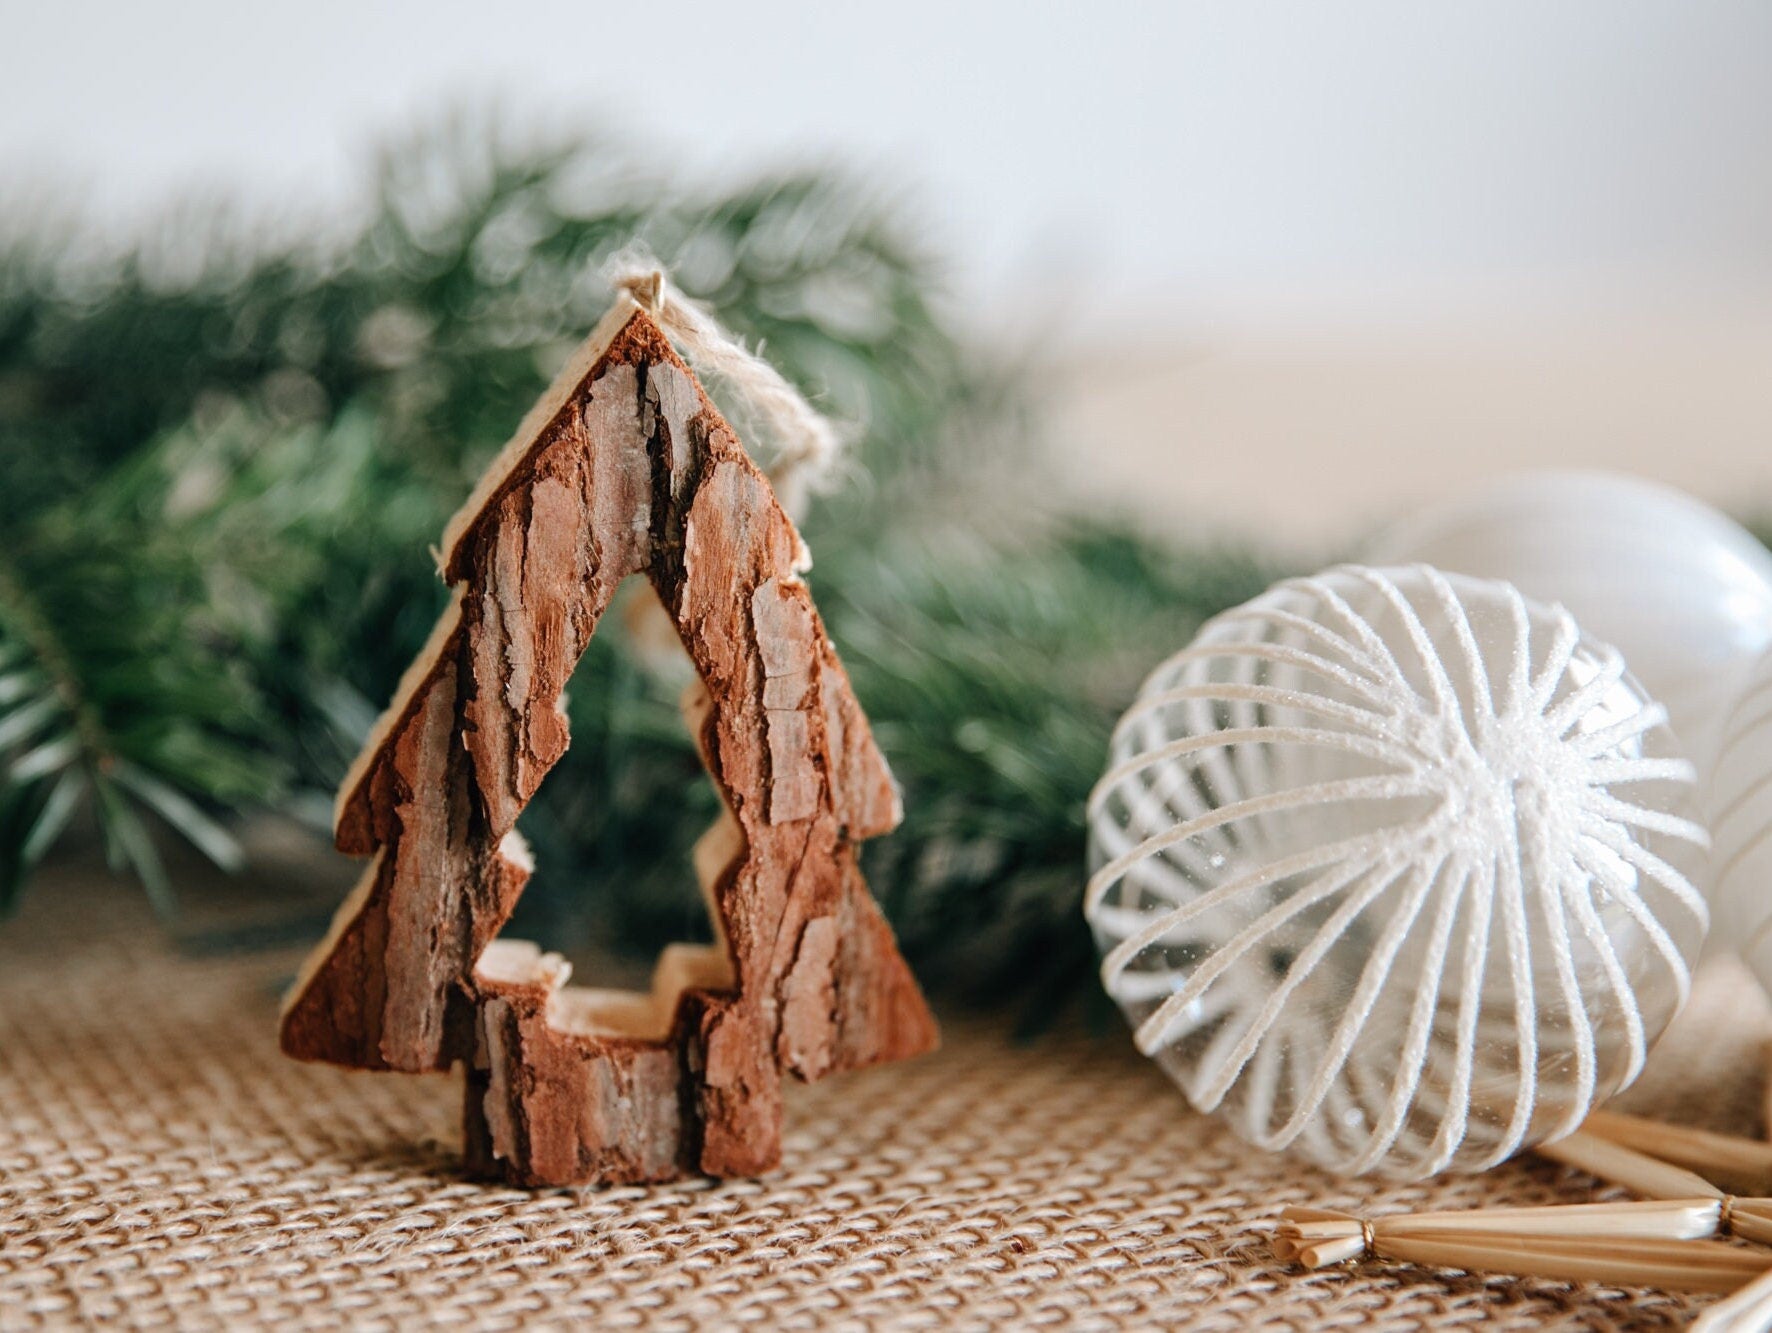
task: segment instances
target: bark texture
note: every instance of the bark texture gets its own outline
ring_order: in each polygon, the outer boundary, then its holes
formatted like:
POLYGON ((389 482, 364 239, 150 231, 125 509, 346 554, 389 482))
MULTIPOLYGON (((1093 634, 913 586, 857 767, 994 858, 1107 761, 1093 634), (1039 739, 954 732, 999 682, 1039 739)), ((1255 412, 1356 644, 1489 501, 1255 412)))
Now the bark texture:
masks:
POLYGON ((636 307, 597 336, 606 343, 532 440, 514 444, 442 558, 456 597, 339 797, 337 845, 371 865, 290 994, 281 1039, 288 1054, 364 1068, 417 1071, 467 1065, 466 1142, 470 1168, 528 1185, 665 1180, 686 1173, 745 1176, 772 1168, 780 1157, 780 1071, 808 1079, 932 1049, 937 1029, 856 864, 856 844, 898 823, 898 794, 802 580, 800 539, 757 468, 652 320, 636 307), (514 822, 569 741, 560 693, 620 582, 634 573, 648 577, 698 672, 684 711, 726 810, 695 856, 720 945, 666 950, 649 997, 567 989, 565 963, 528 945, 496 940, 531 869, 514 822))

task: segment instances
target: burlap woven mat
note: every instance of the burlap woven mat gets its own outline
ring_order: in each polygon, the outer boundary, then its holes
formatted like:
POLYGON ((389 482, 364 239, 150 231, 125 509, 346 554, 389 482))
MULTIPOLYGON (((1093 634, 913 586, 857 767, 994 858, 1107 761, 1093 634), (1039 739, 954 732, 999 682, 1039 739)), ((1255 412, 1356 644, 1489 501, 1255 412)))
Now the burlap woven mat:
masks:
MULTIPOLYGON (((1001 1023, 950 1016, 940 1055, 793 1090, 783 1170, 766 1180, 636 1189, 526 1193, 457 1178, 455 1079, 350 1073, 286 1061, 273 1044, 276 989, 296 963, 296 950, 204 957, 179 949, 129 892, 83 880, 41 883, 20 918, 0 927, 0 1328, 486 1328, 1163 1328, 1678 1327, 1704 1299, 1368 1265, 1305 1275, 1274 1262, 1266 1236, 1284 1203, 1374 1208, 1583 1201, 1608 1196, 1582 1177, 1538 1161, 1512 1164, 1489 1175, 1397 1189, 1347 1184, 1254 1152, 1195 1114, 1122 1037, 1053 1036, 1016 1046, 1001 1023)), ((1767 1010, 1749 978, 1731 963, 1706 967, 1696 996, 1631 1105, 1679 1120, 1756 1133, 1767 1010)))

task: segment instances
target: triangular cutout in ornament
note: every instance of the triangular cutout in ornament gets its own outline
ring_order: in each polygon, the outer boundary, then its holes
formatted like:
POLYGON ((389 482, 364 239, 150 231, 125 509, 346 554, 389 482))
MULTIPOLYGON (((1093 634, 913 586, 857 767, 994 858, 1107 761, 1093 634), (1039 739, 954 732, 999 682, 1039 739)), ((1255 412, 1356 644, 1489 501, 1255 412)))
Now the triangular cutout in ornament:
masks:
POLYGON ((554 383, 446 530, 440 570, 455 595, 340 790, 335 832, 340 851, 375 858, 289 992, 280 1037, 288 1055, 367 1069, 421 1071, 467 1065, 466 1150, 469 1169, 530 1185, 656 1181, 688 1174, 755 1175, 780 1160, 780 1070, 808 1079, 928 1051, 937 1029, 857 866, 857 844, 899 823, 897 790, 799 574, 806 564, 798 535, 763 476, 650 314, 623 296, 554 383), (694 852, 717 938, 712 946, 671 945, 660 958, 651 994, 566 989, 564 961, 524 943, 497 939, 532 869, 515 821, 569 741, 560 693, 620 582, 637 573, 649 580, 697 670, 684 711, 725 810, 694 852))

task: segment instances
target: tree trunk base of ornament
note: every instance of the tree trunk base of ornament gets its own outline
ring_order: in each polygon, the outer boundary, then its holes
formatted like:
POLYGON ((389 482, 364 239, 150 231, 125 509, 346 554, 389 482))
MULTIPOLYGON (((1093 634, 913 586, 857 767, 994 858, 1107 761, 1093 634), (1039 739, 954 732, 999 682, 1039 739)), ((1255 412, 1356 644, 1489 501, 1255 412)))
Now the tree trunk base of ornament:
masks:
POLYGON ((648 1184, 698 1174, 721 1177, 758 1175, 780 1164, 781 1097, 776 1061, 751 1017, 732 995, 694 988, 677 991, 668 1033, 645 1035, 672 981, 722 965, 714 949, 672 945, 661 959, 661 989, 652 995, 563 988, 564 963, 520 941, 495 943, 476 974, 475 1055, 467 1071, 464 1105, 464 1159, 470 1175, 525 1186, 648 1184))
POLYGON ((671 1037, 665 1041, 564 1030, 548 1018, 551 984, 531 981, 484 983, 477 1011, 476 1054, 467 1074, 464 1103, 464 1159, 469 1174, 522 1186, 652 1183, 696 1173, 734 1175, 770 1169, 779 1157, 778 1145, 765 1144, 754 1161, 703 1164, 700 1149, 704 1136, 697 1112, 701 1101, 693 1037, 701 1014, 722 1001, 704 991, 683 994, 671 1037))

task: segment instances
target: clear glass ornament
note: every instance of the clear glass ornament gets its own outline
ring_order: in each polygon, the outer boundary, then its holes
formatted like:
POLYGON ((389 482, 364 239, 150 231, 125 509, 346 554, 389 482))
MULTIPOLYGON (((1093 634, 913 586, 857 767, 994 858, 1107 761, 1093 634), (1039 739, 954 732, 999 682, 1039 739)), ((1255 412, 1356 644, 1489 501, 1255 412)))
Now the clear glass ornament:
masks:
POLYGON ((1755 658, 1772 646, 1772 552, 1739 524, 1688 494, 1638 478, 1606 472, 1545 471, 1522 474, 1423 509, 1377 540, 1368 561, 1377 564, 1424 562, 1448 571, 1511 582, 1529 597, 1567 606, 1584 629, 1621 649, 1637 678, 1669 709, 1671 723, 1690 757, 1707 770, 1723 717, 1755 658))
POLYGON ((1216 1111, 1252 1144, 1294 1151, 1335 1172, 1417 1178, 1448 1169, 1478 1170, 1578 1125, 1590 1107, 1636 1078, 1648 1047, 1683 1001, 1706 926, 1706 906, 1694 886, 1708 839, 1694 817, 1694 776, 1664 719, 1612 648, 1583 636, 1566 610, 1529 601, 1511 586, 1414 567, 1378 570, 1350 566, 1283 583, 1214 621, 1151 676, 1111 740, 1110 768, 1090 798, 1091 877, 1085 909, 1103 956, 1103 982, 1135 1027, 1138 1046, 1161 1064, 1198 1108, 1216 1111))

